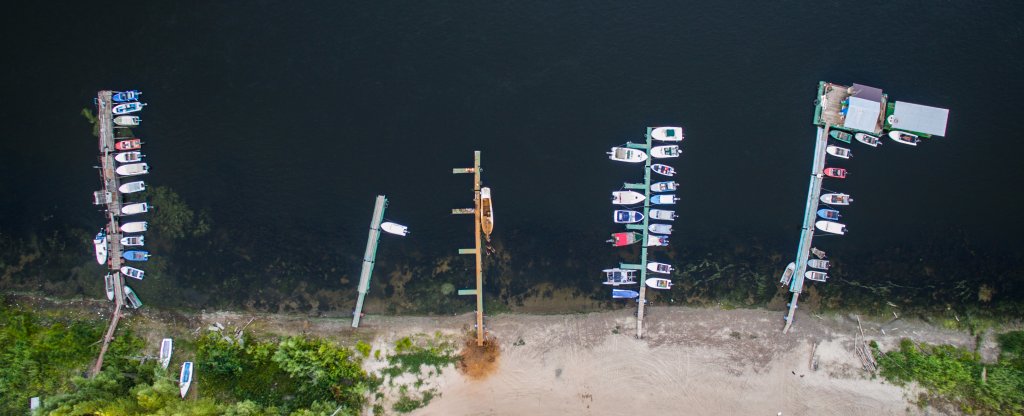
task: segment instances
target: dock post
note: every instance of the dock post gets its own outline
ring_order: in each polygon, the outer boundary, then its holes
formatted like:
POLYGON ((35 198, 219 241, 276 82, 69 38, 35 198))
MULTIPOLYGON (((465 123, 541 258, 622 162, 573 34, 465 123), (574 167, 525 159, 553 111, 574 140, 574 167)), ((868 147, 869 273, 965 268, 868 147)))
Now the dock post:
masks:
POLYGON ((361 271, 359 284, 357 289, 358 293, 357 303, 353 313, 352 328, 358 328, 363 306, 365 296, 368 291, 374 265, 377 247, 380 235, 380 226, 387 203, 387 198, 383 195, 378 195, 376 198, 375 206, 370 225, 369 233, 361 271))

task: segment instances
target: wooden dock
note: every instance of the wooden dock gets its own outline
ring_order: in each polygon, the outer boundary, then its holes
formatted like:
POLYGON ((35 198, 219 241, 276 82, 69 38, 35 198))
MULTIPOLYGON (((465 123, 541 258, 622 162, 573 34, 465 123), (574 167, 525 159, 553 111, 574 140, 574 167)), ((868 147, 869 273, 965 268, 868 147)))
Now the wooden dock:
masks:
POLYGON ((475 248, 467 248, 459 249, 459 254, 475 254, 475 278, 476 284, 475 289, 462 289, 458 291, 458 295, 475 295, 477 305, 476 320, 477 346, 483 346, 486 332, 483 319, 484 314, 482 280, 483 282, 482 263, 481 224, 481 151, 474 151, 474 166, 470 168, 453 168, 453 174, 465 174, 470 173, 474 174, 473 188, 474 192, 474 208, 467 208, 453 209, 451 214, 474 214, 474 232, 475 248))

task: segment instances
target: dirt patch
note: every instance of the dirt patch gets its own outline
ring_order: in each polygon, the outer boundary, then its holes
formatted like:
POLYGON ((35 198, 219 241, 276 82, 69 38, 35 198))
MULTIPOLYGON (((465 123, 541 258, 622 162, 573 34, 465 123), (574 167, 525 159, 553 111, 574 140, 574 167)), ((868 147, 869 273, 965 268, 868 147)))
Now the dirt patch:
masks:
POLYGON ((461 359, 457 367, 461 373, 473 380, 481 380, 486 378, 497 370, 499 363, 499 359, 501 352, 500 345, 494 337, 486 337, 482 346, 478 346, 475 337, 467 337, 460 352, 461 359))

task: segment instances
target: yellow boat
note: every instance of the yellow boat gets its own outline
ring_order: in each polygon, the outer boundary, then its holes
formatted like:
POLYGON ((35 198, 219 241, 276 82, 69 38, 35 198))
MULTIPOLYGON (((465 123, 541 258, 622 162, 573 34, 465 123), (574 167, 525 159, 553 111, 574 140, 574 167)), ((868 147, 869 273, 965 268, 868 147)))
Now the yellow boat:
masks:
POLYGON ((482 230, 489 239, 490 235, 493 230, 494 218, 492 201, 489 187, 483 187, 480 191, 481 203, 480 207, 481 211, 481 216, 480 218, 482 230))

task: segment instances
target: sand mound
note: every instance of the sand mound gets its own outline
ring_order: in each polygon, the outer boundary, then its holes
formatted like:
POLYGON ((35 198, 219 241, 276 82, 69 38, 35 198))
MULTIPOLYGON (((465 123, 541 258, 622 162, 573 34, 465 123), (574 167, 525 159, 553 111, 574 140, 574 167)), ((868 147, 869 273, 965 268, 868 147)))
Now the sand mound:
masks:
POLYGON ((460 372, 470 378, 476 380, 482 379, 495 372, 498 367, 498 360, 501 351, 499 343, 494 337, 486 337, 483 346, 477 346, 475 335, 466 339, 460 352, 461 360, 457 367, 460 372))

